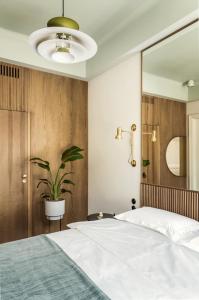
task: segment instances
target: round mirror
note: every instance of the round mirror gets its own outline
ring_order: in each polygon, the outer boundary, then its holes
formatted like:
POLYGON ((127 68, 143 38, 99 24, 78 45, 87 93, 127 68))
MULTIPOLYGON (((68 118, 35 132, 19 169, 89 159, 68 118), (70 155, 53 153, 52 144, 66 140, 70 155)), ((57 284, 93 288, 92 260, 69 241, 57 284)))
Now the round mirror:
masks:
POLYGON ((184 137, 174 137, 169 143, 167 147, 166 154, 166 159, 167 165, 172 174, 176 176, 185 176, 186 174, 186 138, 184 137))

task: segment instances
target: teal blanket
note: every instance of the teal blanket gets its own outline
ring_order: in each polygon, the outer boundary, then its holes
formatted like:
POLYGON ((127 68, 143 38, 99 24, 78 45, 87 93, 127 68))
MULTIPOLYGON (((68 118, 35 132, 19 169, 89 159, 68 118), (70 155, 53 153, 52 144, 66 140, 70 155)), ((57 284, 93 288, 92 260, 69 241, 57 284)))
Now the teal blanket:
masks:
POLYGON ((30 299, 39 300, 66 300, 87 300, 96 299, 103 300, 108 298, 88 277, 56 244, 45 236, 40 236, 0 245, 0 269, 1 273, 0 282, 0 300, 10 300, 14 299, 21 300, 26 300, 30 299))

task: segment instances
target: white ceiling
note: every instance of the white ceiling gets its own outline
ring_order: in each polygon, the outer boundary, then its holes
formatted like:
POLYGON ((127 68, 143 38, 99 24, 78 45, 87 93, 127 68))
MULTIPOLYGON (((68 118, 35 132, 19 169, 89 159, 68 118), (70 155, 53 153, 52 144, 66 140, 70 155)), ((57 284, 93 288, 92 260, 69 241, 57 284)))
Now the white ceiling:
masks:
POLYGON ((48 62, 34 53, 28 43, 28 35, 35 30, 45 27, 48 20, 53 17, 60 15, 62 10, 62 0, 0 0, 0 58, 6 61, 10 61, 66 75, 77 77, 84 79, 91 78, 103 72, 123 59, 138 45, 194 11, 198 8, 198 0, 180 1, 182 0, 65 0, 65 15, 76 20, 80 25, 80 30, 85 32, 94 37, 97 42, 99 47, 97 55, 86 63, 71 65, 62 65, 48 62), (164 13, 168 11, 173 13, 164 13))
POLYGON ((181 32, 148 50, 146 52, 144 55, 143 64, 143 70, 148 73, 169 79, 171 79, 182 83, 188 80, 193 79, 199 82, 199 22, 198 22, 182 32, 181 32))
MULTIPOLYGON (((111 35, 123 24, 134 18, 145 11, 160 0, 149 0, 145 1, 139 0, 65 0, 65 16, 75 19, 80 25, 80 29, 93 36, 99 44, 103 40, 107 34, 111 35)), ((0 27, 13 31, 29 35, 33 31, 46 26, 47 21, 51 18, 60 15, 62 11, 62 0, 50 0, 46 1, 38 0, 0 0, 0 27)))

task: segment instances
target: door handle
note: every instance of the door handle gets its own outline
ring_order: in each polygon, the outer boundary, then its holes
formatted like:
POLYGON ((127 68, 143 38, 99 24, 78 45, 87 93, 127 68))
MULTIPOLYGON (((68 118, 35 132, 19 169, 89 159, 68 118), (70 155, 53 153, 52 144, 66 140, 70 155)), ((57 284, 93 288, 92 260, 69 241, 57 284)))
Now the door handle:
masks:
POLYGON ((22 183, 27 183, 27 176, 28 178, 27 174, 23 174, 22 177, 22 183))

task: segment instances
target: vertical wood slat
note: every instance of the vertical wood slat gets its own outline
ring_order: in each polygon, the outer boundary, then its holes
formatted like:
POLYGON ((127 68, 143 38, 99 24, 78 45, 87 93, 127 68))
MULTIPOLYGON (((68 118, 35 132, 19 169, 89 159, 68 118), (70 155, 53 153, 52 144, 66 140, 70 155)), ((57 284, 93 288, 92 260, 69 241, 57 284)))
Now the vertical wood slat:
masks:
POLYGON ((25 92, 24 75, 25 69, 21 67, 13 65, 0 62, 0 109, 5 110, 26 111, 27 111, 27 103, 25 99, 25 92))
POLYGON ((141 206, 148 206, 165 210, 180 214, 199 221, 199 192, 195 191, 192 191, 170 187, 141 183, 141 206))

